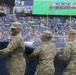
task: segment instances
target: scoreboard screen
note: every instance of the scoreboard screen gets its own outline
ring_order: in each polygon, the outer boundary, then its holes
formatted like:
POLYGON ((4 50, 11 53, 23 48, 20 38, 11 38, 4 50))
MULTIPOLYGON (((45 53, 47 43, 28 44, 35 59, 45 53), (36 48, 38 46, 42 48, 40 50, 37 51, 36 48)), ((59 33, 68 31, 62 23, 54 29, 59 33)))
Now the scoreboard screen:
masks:
POLYGON ((34 0, 33 5, 33 14, 38 14, 45 15, 49 14, 47 15, 71 15, 76 16, 76 0, 34 0))

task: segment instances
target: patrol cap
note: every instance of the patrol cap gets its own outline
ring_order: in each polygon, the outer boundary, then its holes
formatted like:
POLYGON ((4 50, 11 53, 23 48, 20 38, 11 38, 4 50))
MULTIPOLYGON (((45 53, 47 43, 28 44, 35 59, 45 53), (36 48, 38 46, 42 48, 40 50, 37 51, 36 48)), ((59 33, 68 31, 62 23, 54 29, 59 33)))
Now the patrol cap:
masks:
POLYGON ((22 24, 19 22, 13 22, 11 26, 11 28, 16 29, 22 29, 22 24))
POLYGON ((72 29, 71 28, 68 32, 68 34, 76 35, 76 30, 72 29))
POLYGON ((42 35, 43 36, 48 37, 48 38, 52 37, 52 32, 48 30, 47 30, 43 32, 42 35))

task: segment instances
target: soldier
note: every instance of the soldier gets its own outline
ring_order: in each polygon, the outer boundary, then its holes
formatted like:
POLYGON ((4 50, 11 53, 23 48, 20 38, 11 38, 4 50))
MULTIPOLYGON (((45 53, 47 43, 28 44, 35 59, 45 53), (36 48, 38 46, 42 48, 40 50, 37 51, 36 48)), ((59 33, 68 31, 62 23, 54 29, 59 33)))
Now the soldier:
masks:
POLYGON ((11 33, 13 37, 9 43, 7 47, 7 48, 0 50, 0 56, 8 56, 7 65, 8 70, 9 74, 10 75, 24 75, 26 66, 25 57, 24 59, 23 55, 25 51, 25 47, 23 37, 21 36, 22 24, 18 22, 13 22, 11 26, 11 29, 12 33, 11 33))
POLYGON ((49 31, 47 30, 43 32, 42 35, 42 43, 43 41, 42 45, 38 46, 33 52, 30 56, 32 58, 38 58, 38 62, 35 74, 33 75, 54 75, 54 57, 56 54, 56 48, 55 44, 50 42, 50 40, 52 37, 52 33, 49 31))
POLYGON ((66 45, 63 49, 63 54, 61 54, 60 53, 59 58, 67 62, 68 65, 67 66, 63 73, 63 75, 76 75, 76 31, 72 29, 70 31, 69 29, 68 37, 68 41, 66 45))

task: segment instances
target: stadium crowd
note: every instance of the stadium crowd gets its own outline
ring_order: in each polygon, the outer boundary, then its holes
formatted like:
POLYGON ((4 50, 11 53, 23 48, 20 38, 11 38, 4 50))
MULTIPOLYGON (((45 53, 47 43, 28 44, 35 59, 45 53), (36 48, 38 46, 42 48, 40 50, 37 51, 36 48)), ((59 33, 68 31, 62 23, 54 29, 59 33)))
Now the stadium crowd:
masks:
MULTIPOLYGON (((21 22, 23 26, 22 34, 23 36, 28 35, 27 39, 25 40, 29 40, 34 37, 40 37, 41 33, 45 30, 47 29, 51 31, 53 31, 51 32, 55 35, 60 35, 64 36, 67 35, 68 30, 70 25, 70 18, 56 17, 52 17, 54 18, 48 17, 49 18, 45 17, 38 17, 34 16, 36 17, 30 16, 26 17, 28 16, 23 17, 19 16, 21 17, 11 16, 5 15, 7 16, 0 17, 0 39, 6 40, 11 38, 11 31, 10 27, 12 23, 12 22, 17 21, 21 22)), ((76 19, 74 18, 71 19, 72 25, 71 25, 75 30, 76 28, 76 19)))

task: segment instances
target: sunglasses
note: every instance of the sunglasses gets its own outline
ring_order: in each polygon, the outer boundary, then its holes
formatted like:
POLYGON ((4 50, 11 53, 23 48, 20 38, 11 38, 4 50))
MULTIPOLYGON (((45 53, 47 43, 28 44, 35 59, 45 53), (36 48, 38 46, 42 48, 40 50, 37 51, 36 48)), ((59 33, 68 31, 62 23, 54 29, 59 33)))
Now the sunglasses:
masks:
POLYGON ((14 30, 18 30, 16 29, 12 29, 14 28, 10 29, 13 31, 14 30))

